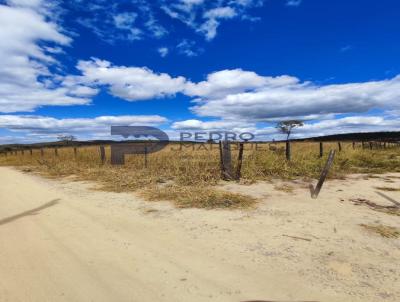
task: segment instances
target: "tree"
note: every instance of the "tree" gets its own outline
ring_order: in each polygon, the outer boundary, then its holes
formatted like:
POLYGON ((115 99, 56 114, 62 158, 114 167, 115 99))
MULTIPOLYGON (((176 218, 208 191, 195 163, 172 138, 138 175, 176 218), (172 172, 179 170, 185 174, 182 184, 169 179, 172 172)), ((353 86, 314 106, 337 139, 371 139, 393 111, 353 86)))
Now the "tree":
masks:
POLYGON ((304 125, 303 121, 297 120, 290 120, 286 121, 282 121, 277 124, 276 128, 280 130, 283 133, 287 135, 286 139, 288 142, 293 129, 296 128, 304 126, 304 125))
POLYGON ((76 140, 76 137, 72 135, 58 135, 57 139, 62 142, 66 143, 67 144, 76 140))
POLYGON ((286 158, 289 162, 291 159, 291 146, 290 141, 289 139, 293 129, 297 127, 301 127, 305 124, 302 121, 298 120, 290 120, 286 121, 282 121, 277 124, 276 128, 280 130, 283 133, 287 135, 286 140, 286 158))

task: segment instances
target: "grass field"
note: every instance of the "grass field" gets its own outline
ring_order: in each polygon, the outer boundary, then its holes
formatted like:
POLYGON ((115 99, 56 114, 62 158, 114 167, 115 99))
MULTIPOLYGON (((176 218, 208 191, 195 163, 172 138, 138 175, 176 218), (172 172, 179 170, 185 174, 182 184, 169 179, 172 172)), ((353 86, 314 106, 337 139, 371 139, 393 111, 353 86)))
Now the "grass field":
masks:
MULTIPOLYGON (((106 147, 106 163, 102 165, 98 146, 84 147, 79 148, 76 158, 72 147, 58 148, 58 157, 53 149, 44 149, 44 155, 37 149, 33 150, 33 154, 26 150, 22 155, 20 150, 17 154, 0 155, 0 165, 16 166, 51 177, 61 177, 73 175, 78 179, 96 181, 102 184, 103 189, 117 192, 126 191, 138 191, 149 199, 162 199, 173 200, 179 207, 204 207, 211 208, 251 206, 255 201, 236 194, 232 194, 219 191, 212 187, 221 181, 219 149, 217 144, 193 144, 181 146, 175 143, 168 146, 160 152, 149 154, 146 168, 144 155, 127 155, 125 166, 111 166, 110 161, 110 146, 106 147)), ((260 180, 281 179, 314 179, 318 177, 325 162, 329 150, 338 149, 338 143, 324 143, 324 156, 319 158, 319 143, 307 142, 292 143, 292 161, 286 161, 284 144, 245 144, 241 183, 253 183, 260 180)), ((341 142, 342 148, 341 152, 337 152, 334 164, 329 174, 329 178, 341 178, 347 174, 354 173, 374 174, 388 172, 400 172, 400 150, 396 145, 383 149, 363 149, 359 143, 354 150, 351 143, 341 142)), ((232 151, 233 164, 236 164, 238 149, 233 146, 232 151)))

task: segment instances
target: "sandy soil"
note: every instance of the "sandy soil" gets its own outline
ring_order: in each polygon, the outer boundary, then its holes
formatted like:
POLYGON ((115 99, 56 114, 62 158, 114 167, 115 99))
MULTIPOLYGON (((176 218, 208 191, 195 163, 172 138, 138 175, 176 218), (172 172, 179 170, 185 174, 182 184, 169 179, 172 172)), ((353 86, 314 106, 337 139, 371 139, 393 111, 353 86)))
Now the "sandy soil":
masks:
MULTIPOLYGON (((361 176, 353 176, 346 180, 327 181, 318 200, 311 199, 306 183, 289 183, 294 189, 293 193, 277 190, 283 183, 261 183, 249 186, 226 184, 223 189, 250 194, 260 199, 259 207, 252 210, 225 211, 221 210, 175 209, 167 202, 144 202, 133 194, 108 193, 91 190, 92 185, 78 182, 49 180, 16 171, 10 168, 0 168, 0 301, 175 301, 237 301, 260 300, 293 301, 400 301, 400 239, 383 238, 362 228, 359 224, 382 224, 400 228, 400 218, 352 204, 348 199, 363 198, 382 204, 392 204, 386 197, 377 194, 377 186, 400 187, 400 174, 392 174, 366 180, 361 176)), ((388 197, 400 201, 400 192, 382 192, 388 197)))

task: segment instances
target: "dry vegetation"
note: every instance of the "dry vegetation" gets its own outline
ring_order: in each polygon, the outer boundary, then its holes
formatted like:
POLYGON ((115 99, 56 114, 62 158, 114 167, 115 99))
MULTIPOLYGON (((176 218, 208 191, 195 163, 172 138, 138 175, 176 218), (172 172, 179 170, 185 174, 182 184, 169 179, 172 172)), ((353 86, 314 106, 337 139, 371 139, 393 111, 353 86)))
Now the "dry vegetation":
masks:
POLYGON ((150 200, 172 200, 176 206, 182 208, 206 208, 210 209, 217 208, 245 208, 250 207, 256 203, 256 199, 240 194, 220 191, 209 187, 200 187, 169 185, 165 186, 156 186, 150 187, 142 191, 141 195, 150 200))
MULTIPOLYGON (((111 166, 109 162, 110 154, 110 148, 106 147, 107 162, 102 166, 98 147, 82 147, 78 149, 77 157, 74 156, 73 148, 59 148, 57 157, 52 149, 45 149, 43 158, 39 149, 33 150, 33 156, 27 150, 23 156, 20 151, 17 155, 0 156, 0 165, 19 166, 52 177, 58 177, 74 175, 77 179, 98 181, 103 185, 103 189, 114 191, 135 191, 139 190, 150 199, 161 199, 172 200, 180 207, 203 207, 207 208, 242 207, 248 207, 254 204, 254 200, 248 197, 231 193, 224 193, 212 187, 221 181, 218 144, 194 144, 181 146, 177 144, 171 144, 162 151, 148 155, 148 167, 145 168, 144 155, 127 155, 125 166, 111 166)), ((318 177, 321 170, 326 161, 327 151, 331 149, 337 149, 337 143, 324 143, 325 153, 324 158, 319 158, 319 143, 298 142, 292 144, 292 160, 289 162, 285 160, 283 145, 276 144, 273 148, 269 148, 269 144, 246 144, 245 149, 242 170, 242 182, 247 183, 275 178, 288 179, 302 178, 306 179, 318 177)), ((338 152, 332 169, 330 173, 330 178, 339 178, 349 173, 358 173, 373 174, 400 171, 400 159, 398 147, 372 150, 364 149, 359 145, 353 150, 351 143, 342 143, 342 152, 338 152)), ((237 149, 233 148, 233 159, 237 157, 237 149)))
POLYGON ((388 187, 376 187, 376 189, 383 191, 396 192, 400 191, 400 188, 388 187))
POLYGON ((387 238, 396 238, 400 237, 400 230, 394 227, 382 225, 369 225, 361 224, 362 227, 371 232, 373 232, 380 235, 381 236, 387 238))

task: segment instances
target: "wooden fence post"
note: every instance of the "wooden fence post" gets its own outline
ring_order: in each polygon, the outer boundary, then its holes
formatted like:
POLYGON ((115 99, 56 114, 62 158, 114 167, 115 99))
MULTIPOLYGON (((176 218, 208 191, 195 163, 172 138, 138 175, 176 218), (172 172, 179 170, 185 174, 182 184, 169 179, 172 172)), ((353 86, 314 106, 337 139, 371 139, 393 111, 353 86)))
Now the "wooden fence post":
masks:
POLYGON ((76 160, 77 156, 77 151, 78 153, 77 148, 78 147, 75 147, 73 148, 74 152, 74 157, 76 160))
POLYGON ((58 149, 56 146, 54 149, 55 156, 58 157, 58 149))
POLYGON ((30 156, 33 156, 33 150, 31 149, 28 151, 30 152, 30 156))
POLYGON ((240 142, 239 147, 238 160, 236 174, 236 179, 239 180, 240 180, 241 176, 241 171, 243 159, 244 144, 240 142))
POLYGON ((106 161, 105 147, 104 146, 100 146, 100 154, 101 164, 103 164, 104 165, 106 161))
POLYGON ((312 184, 310 185, 311 195, 313 199, 316 199, 318 196, 325 180, 333 163, 335 155, 335 150, 331 150, 329 154, 328 159, 323 170, 322 171, 318 182, 314 190, 312 184))
POLYGON ((338 149, 340 153, 342 151, 342 147, 341 142, 338 142, 338 149))
POLYGON ((146 145, 144 148, 144 165, 147 170, 148 164, 148 149, 146 145))
POLYGON ((43 148, 40 149, 41 156, 43 159, 44 155, 44 151, 43 148))
POLYGON ((287 140, 286 143, 286 160, 289 161, 291 160, 291 144, 289 140, 287 140))
POLYGON ((230 144, 229 142, 225 140, 226 141, 220 141, 220 156, 221 168, 222 178, 225 180, 234 180, 234 178, 232 174, 232 164, 231 155, 230 144))
POLYGON ((319 147, 319 157, 322 158, 323 156, 323 152, 324 154, 323 149, 323 142, 320 142, 319 147))
POLYGON ((352 142, 352 147, 354 151, 355 148, 355 142, 352 142))
POLYGON ((374 149, 373 148, 373 144, 374 143, 370 142, 369 143, 370 150, 374 149))

